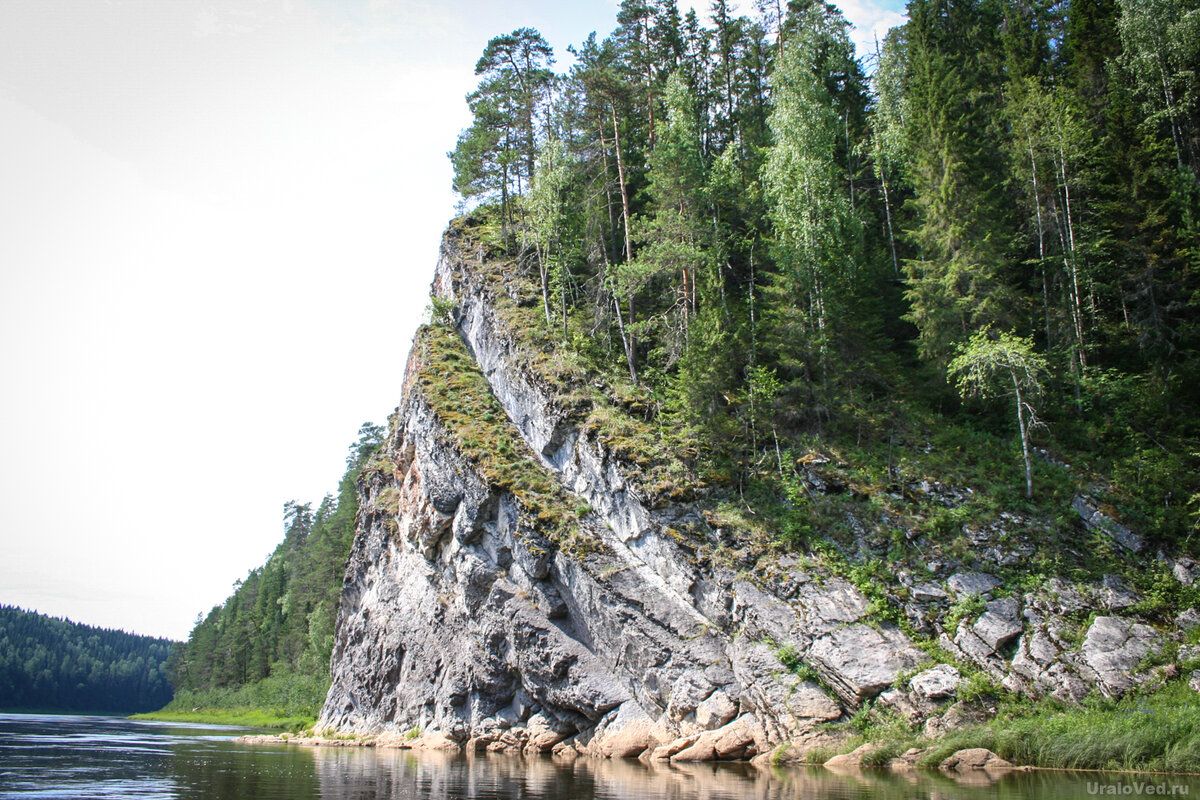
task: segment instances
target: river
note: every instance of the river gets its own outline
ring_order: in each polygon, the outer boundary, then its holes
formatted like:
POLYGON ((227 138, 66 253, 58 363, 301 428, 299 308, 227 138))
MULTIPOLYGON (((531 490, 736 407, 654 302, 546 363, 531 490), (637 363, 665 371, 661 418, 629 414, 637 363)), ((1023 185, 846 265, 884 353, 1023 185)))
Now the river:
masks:
POLYGON ((1032 800, 1101 797, 1200 797, 1200 779, 1195 777, 1053 772, 1013 773, 994 781, 983 776, 957 781, 938 774, 891 775, 882 771, 839 775, 820 768, 759 769, 745 764, 645 764, 640 762, 581 759, 569 764, 546 757, 528 758, 494 755, 473 757, 365 748, 314 748, 282 745, 248 746, 233 741, 243 730, 228 727, 139 721, 105 717, 0 714, 0 798, 190 798, 209 800, 373 800, 692 800, 741 800, 846 800, 869 797, 890 800, 1032 800))

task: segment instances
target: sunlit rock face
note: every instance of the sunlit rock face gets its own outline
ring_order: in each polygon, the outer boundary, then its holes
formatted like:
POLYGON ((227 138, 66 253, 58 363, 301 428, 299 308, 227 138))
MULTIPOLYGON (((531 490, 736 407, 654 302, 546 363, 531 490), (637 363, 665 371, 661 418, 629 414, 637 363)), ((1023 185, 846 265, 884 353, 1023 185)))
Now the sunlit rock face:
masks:
MULTIPOLYGON (((358 528, 345 577, 332 664, 332 684, 318 725, 332 733, 369 735, 400 746, 691 760, 747 759, 789 743, 816 743, 823 723, 844 718, 871 700, 935 731, 952 727, 959 674, 927 657, 895 626, 872 616, 870 601, 851 582, 829 575, 815 579, 781 560, 770 582, 718 567, 670 534, 673 527, 699 518, 699 509, 685 502, 649 506, 639 495, 628 466, 571 417, 552 389, 528 364, 496 306, 499 289, 448 233, 432 289, 448 317, 438 333, 419 332, 407 365, 404 394, 383 448, 361 476, 358 528), (511 437, 539 494, 485 467, 489 448, 509 448, 501 432, 511 437), (463 398, 439 388, 456 369, 480 374, 485 398, 463 398), (437 336, 452 338, 461 356, 431 346, 437 336)), ((1078 697, 1097 684, 1110 694, 1127 687, 1118 674, 1153 646, 1150 632, 1097 621, 1082 655, 1065 645, 1055 603, 1071 602, 1067 591, 1000 597, 996 576, 966 573, 910 587, 905 613, 950 652, 1019 692, 1078 697), (976 597, 983 614, 944 631, 939 622, 953 600, 976 597)))

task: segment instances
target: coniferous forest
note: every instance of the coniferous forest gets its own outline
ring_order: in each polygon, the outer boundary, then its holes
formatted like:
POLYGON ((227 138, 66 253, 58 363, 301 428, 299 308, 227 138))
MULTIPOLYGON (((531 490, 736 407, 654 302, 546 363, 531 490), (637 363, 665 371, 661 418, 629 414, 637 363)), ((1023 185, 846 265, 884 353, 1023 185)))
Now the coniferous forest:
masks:
POLYGON ((710 26, 668 0, 623 0, 612 35, 571 48, 575 63, 556 75, 552 48, 537 31, 526 27, 490 40, 476 67, 479 88, 467 98, 475 119, 450 155, 468 227, 537 279, 547 347, 572 352, 598 370, 620 371, 675 452, 716 476, 790 508, 786 453, 813 440, 888 450, 888 468, 931 429, 967 437, 956 448, 1010 448, 1020 497, 1033 499, 1042 464, 1069 461, 1096 477, 1094 489, 1129 521, 1174 545, 1191 545, 1198 518, 1198 323, 1200 319, 1200 4, 1190 0, 916 0, 874 53, 855 53, 841 12, 820 0, 757 1, 754 15, 734 17, 724 0, 713 0, 710 26))
POLYGON ((30 711, 138 712, 159 708, 172 698, 172 689, 166 664, 170 651, 177 643, 164 639, 136 635, 116 630, 104 629, 38 614, 10 606, 1 606, 0 611, 0 709, 30 711))
POLYGON ((381 441, 382 429, 367 423, 360 428, 358 440, 349 448, 346 472, 339 484, 337 496, 327 494, 314 512, 309 504, 287 503, 284 510, 285 538, 263 565, 237 583, 229 599, 199 619, 188 640, 173 652, 169 664, 176 694, 170 710, 186 712, 196 708, 269 709, 269 717, 302 720, 315 716, 329 685, 329 661, 346 558, 354 536, 357 509, 356 481, 359 471, 381 441))

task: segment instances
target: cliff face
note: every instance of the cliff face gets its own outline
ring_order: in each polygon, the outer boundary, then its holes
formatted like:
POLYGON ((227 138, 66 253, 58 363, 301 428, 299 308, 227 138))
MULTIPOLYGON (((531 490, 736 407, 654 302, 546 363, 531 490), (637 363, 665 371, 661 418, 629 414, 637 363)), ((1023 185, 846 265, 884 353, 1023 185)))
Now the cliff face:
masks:
MULTIPOLYGON (((676 531, 705 522, 696 502, 646 503, 636 470, 578 418, 527 358, 500 308, 505 290, 455 234, 448 233, 434 282, 434 296, 449 310, 447 322, 420 331, 408 361, 403 399, 378 458, 363 471, 359 526, 346 574, 332 664, 333 682, 318 725, 345 733, 384 734, 450 746, 686 759, 745 758, 818 738, 821 724, 842 718, 871 701, 937 729, 955 718, 947 711, 963 679, 958 669, 926 654, 901 630, 872 613, 872 603, 853 583, 784 556, 767 571, 737 571, 691 545, 676 531)), ((906 612, 946 654, 1018 691, 1079 699, 1095 687, 1111 695, 1152 677, 1134 670, 1160 643, 1160 632, 1129 619, 1103 615, 1089 624, 1081 647, 1063 622, 1075 597, 1081 607, 1106 590, 1109 603, 1136 602, 1136 593, 1116 579, 1101 587, 1050 585, 1016 597, 988 573, 963 572, 921 584, 905 577, 906 612), (983 613, 944 630, 941 624, 951 601, 974 598, 983 613)))

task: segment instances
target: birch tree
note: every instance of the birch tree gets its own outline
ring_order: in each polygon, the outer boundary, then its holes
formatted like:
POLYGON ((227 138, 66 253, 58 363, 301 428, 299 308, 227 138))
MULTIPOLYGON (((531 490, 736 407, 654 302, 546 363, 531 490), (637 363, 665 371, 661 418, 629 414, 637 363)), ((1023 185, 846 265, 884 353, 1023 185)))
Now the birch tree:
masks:
POLYGON ((955 380, 960 395, 965 398, 975 396, 987 398, 1011 395, 1014 399, 1015 414, 1020 437, 1025 474, 1026 498, 1032 498, 1032 475, 1029 442, 1030 429, 1038 424, 1033 399, 1042 393, 1042 378, 1048 373, 1045 358, 1034 351, 1031 340, 1011 333, 980 330, 958 348, 958 355, 948 364, 947 375, 955 380))

